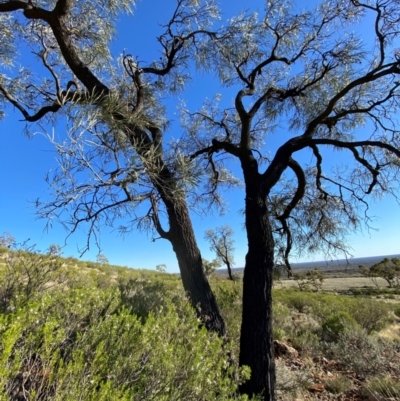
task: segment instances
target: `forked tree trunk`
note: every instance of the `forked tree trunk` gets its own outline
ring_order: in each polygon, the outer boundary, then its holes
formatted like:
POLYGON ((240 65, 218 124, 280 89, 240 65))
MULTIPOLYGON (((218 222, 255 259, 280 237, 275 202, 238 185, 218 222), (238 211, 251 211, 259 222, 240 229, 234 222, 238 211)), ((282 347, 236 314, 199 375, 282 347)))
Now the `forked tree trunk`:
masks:
POLYGON ((248 240, 248 251, 246 259, 243 281, 243 305, 239 361, 241 366, 248 365, 251 369, 251 378, 240 387, 241 392, 250 395, 262 394, 262 399, 266 401, 275 401, 275 370, 272 325, 272 286, 274 259, 274 242, 270 225, 265 197, 255 183, 251 186, 247 181, 246 200, 246 225, 248 240))
POLYGON ((201 254, 196 241, 189 214, 185 201, 175 199, 166 203, 170 229, 168 234, 168 238, 172 245, 177 258, 184 288, 199 316, 209 331, 217 332, 221 336, 225 336, 226 332, 225 324, 220 312, 215 298, 203 269, 201 254))

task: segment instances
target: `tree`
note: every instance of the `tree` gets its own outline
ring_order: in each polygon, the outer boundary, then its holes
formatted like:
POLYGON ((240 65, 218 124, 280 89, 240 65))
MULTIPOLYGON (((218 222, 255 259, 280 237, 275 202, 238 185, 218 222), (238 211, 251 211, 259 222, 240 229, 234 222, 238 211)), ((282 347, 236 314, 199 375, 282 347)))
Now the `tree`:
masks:
MULTIPOLYGON (((217 33, 207 30, 213 20, 218 14, 214 3, 179 0, 170 20, 164 26, 164 31, 158 38, 161 51, 161 59, 147 64, 128 54, 123 54, 115 63, 109 50, 110 41, 114 34, 116 17, 119 13, 130 13, 134 1, 127 0, 95 1, 45 0, 40 2, 2 1, 0 7, 1 44, 0 49, 1 64, 9 69, 2 69, 0 77, 0 108, 8 103, 21 113, 29 131, 38 123, 43 132, 43 123, 53 124, 62 117, 69 134, 58 143, 54 136, 48 136, 58 152, 60 168, 47 178, 54 191, 53 201, 37 201, 39 215, 52 221, 57 217, 72 233, 83 223, 89 223, 87 250, 90 241, 102 224, 113 225, 116 218, 132 216, 132 224, 124 229, 131 229, 137 225, 141 228, 153 226, 160 237, 170 242, 176 254, 184 287, 192 303, 209 329, 224 336, 225 326, 202 266, 202 260, 192 227, 186 197, 189 188, 196 184, 196 163, 185 163, 183 154, 177 150, 177 144, 167 145, 163 138, 169 122, 162 102, 163 96, 179 92, 187 79, 186 71, 191 60, 198 58, 209 41, 217 38, 217 33), (25 68, 17 68, 17 49, 30 49, 41 66, 37 71, 41 79, 34 78, 34 72, 25 68), (148 212, 141 216, 137 214, 147 201, 148 212), (169 226, 168 230, 161 222, 164 214, 169 226)), ((218 200, 216 190, 201 197, 212 203, 218 200)), ((212 173, 211 166, 203 174, 212 173)))
POLYGON ((107 257, 103 254, 99 253, 96 257, 96 262, 99 263, 103 265, 108 265, 109 263, 109 261, 107 257))
POLYGON ((242 384, 241 391, 250 395, 262 393, 264 400, 275 400, 275 373, 272 331, 272 305, 271 292, 275 259, 281 259, 290 270, 289 252, 305 253, 322 250, 329 254, 346 250, 344 239, 347 232, 360 227, 362 211, 368 225, 368 196, 380 197, 386 193, 399 197, 400 138, 396 116, 398 111, 400 59, 396 46, 399 34, 400 11, 397 0, 358 1, 327 0, 312 9, 301 10, 289 1, 268 0, 264 15, 244 13, 230 21, 222 42, 216 42, 202 65, 218 72, 221 83, 236 92, 232 107, 219 106, 220 96, 206 102, 199 112, 183 111, 183 121, 188 133, 187 148, 192 150, 192 157, 205 155, 229 161, 228 155, 239 161, 245 188, 245 222, 248 244, 243 282, 243 311, 240 346, 240 364, 250 366, 252 373, 250 380, 242 384), (364 37, 366 26, 371 26, 372 37, 364 37))
POLYGON ((156 271, 160 272, 161 273, 166 273, 167 267, 165 264, 160 264, 156 265, 156 271))
POLYGON ((295 279, 301 291, 312 291, 319 292, 322 288, 323 283, 325 278, 322 272, 321 273, 317 267, 313 270, 309 270, 305 273, 297 273, 293 275, 294 281, 295 279))
POLYGON ((373 283, 378 287, 377 283, 376 278, 379 277, 383 278, 387 283, 390 288, 396 287, 400 287, 400 258, 384 258, 383 260, 375 264, 369 268, 362 267, 362 272, 366 277, 370 278, 373 283))
POLYGON ((234 263, 234 259, 233 255, 234 249, 233 231, 231 227, 227 225, 219 227, 215 230, 211 229, 205 231, 205 239, 209 241, 210 245, 210 249, 216 253, 217 260, 225 264, 227 268, 230 280, 234 281, 234 276, 233 278, 231 267, 234 263))

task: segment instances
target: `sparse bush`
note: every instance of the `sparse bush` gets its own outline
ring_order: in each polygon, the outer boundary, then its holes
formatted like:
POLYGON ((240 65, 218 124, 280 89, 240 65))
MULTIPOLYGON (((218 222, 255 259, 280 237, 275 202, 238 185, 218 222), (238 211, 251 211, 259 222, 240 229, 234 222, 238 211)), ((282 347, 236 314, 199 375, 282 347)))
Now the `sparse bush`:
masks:
POLYGON ((99 253, 96 257, 96 262, 101 265, 109 265, 109 261, 107 257, 103 254, 99 253))
POLYGON ((396 378, 387 375, 383 377, 379 376, 368 379, 364 386, 363 390, 364 396, 377 395, 392 400, 396 400, 400 399, 400 383, 397 377, 396 378))
POLYGON ((299 273, 293 275, 294 279, 296 280, 300 290, 303 291, 310 291, 319 292, 322 287, 324 279, 324 275, 316 268, 313 270, 308 270, 305 274, 299 273))
POLYGON ((278 399, 284 401, 291 401, 297 397, 301 395, 301 393, 307 389, 312 382, 310 374, 304 371, 293 371, 283 364, 277 362, 276 367, 277 375, 276 390, 277 388, 278 399))
POLYGON ((288 276, 288 271, 285 265, 279 264, 278 264, 274 266, 273 271, 273 278, 274 282, 280 282, 281 279, 288 276))
POLYGON ((26 304, 32 298, 38 294, 65 281, 66 277, 63 272, 62 265, 62 261, 59 256, 59 247, 52 245, 45 254, 35 250, 34 247, 26 247, 22 249, 11 249, 4 259, 0 271, 0 313, 4 313, 26 304))
POLYGON ((329 392, 335 394, 341 394, 344 392, 353 388, 353 383, 350 379, 345 376, 339 374, 335 376, 326 380, 325 379, 324 385, 325 389, 329 392))
POLYGON ((390 321, 390 306, 382 301, 378 301, 373 299, 359 298, 355 299, 348 303, 348 307, 349 313, 357 322, 362 328, 366 330, 367 334, 377 331, 382 330, 390 321))
POLYGON ((387 340, 378 337, 368 336, 366 331, 363 329, 352 328, 351 330, 346 330, 339 334, 338 341, 329 346, 334 358, 341 362, 345 367, 354 370, 359 376, 365 376, 373 374, 377 372, 385 372, 391 362, 397 359, 395 344, 387 340))
POLYGON ((215 272, 218 267, 221 267, 221 263, 219 260, 215 259, 211 261, 209 261, 203 258, 202 261, 204 272, 207 278, 210 278, 215 272))
POLYGON ((10 233, 6 232, 4 232, 0 237, 0 247, 4 248, 5 249, 11 249, 15 247, 16 243, 15 237, 13 237, 10 233))

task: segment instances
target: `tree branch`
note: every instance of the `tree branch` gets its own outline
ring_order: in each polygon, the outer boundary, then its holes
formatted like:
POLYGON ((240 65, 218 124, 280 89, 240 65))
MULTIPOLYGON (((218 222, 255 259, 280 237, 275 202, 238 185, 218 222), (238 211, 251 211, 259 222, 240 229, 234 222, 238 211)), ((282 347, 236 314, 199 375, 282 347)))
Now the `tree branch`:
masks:
POLYGON ((284 255, 284 260, 289 276, 293 275, 292 274, 291 266, 289 260, 289 256, 292 246, 292 236, 290 228, 287 223, 287 219, 288 219, 292 211, 302 199, 305 193, 306 183, 306 178, 304 172, 299 163, 290 157, 288 167, 290 167, 295 174, 298 182, 297 189, 290 203, 286 206, 284 212, 276 218, 280 221, 287 240, 284 255))
POLYGON ((155 200, 154 195, 150 195, 150 199, 153 213, 152 213, 151 217, 153 221, 154 226, 161 238, 166 239, 170 239, 170 231, 165 231, 162 227, 161 223, 159 219, 157 203, 156 198, 155 200))

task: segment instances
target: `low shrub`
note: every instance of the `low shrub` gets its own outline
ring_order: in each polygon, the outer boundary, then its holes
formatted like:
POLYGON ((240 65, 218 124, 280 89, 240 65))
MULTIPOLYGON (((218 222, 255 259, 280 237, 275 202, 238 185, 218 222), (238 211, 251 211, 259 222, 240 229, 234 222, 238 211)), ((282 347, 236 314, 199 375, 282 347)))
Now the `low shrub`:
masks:
POLYGON ((326 379, 324 383, 324 386, 327 391, 331 393, 339 395, 353 388, 353 382, 347 377, 343 375, 339 374, 331 378, 326 379))
POLYGON ((396 378, 388 375, 386 376, 379 376, 368 379, 363 388, 364 395, 368 397, 372 394, 377 399, 376 395, 383 397, 387 399, 396 400, 400 399, 400 381, 396 378))
POLYGON ((292 276, 296 281, 300 290, 303 291, 310 291, 319 292, 322 288, 323 283, 325 278, 322 272, 319 271, 317 267, 313 270, 308 270, 305 274, 301 273, 297 273, 292 276))
POLYGON ((312 379, 310 374, 303 370, 299 371, 295 371, 291 370, 286 366, 278 361, 277 361, 276 365, 277 377, 276 388, 279 400, 286 401, 291 401, 297 398, 302 396, 302 393, 306 392, 308 387, 312 384, 312 379))
POLYGON ((286 306, 280 303, 274 301, 273 306, 273 316, 272 325, 274 329, 278 329, 284 331, 289 331, 292 327, 290 309, 286 306))
POLYGON ((122 305, 130 309, 131 313, 143 319, 146 319, 150 312, 154 312, 165 305, 167 289, 166 285, 160 281, 150 281, 138 279, 129 279, 128 281, 119 281, 119 287, 122 305))
POLYGON ((381 330, 390 323, 390 306, 384 302, 373 299, 363 298, 358 298, 349 302, 348 309, 350 314, 365 331, 369 334, 375 331, 381 330))
POLYGON ((294 290, 287 292, 287 296, 285 298, 285 303, 291 308, 297 309, 296 310, 301 313, 304 313, 314 305, 315 301, 313 294, 307 292, 293 291, 294 290))
POLYGON ((66 279, 65 269, 63 269, 62 260, 57 252, 54 252, 52 246, 47 253, 38 252, 33 247, 10 251, 3 260, 3 263, 0 270, 0 313, 5 313, 25 305, 36 296, 41 293, 64 282, 66 279), (29 249, 29 253, 26 249, 29 249))
POLYGON ((322 350, 322 345, 319 336, 315 333, 310 332, 306 330, 306 331, 298 333, 292 333, 294 334, 291 338, 291 342, 293 347, 300 352, 302 357, 314 357, 320 354, 322 350))
POLYGON ((345 330, 339 334, 337 342, 330 344, 328 347, 332 354, 333 358, 340 362, 343 366, 354 371, 354 372, 363 377, 374 374, 377 372, 385 372, 393 362, 397 360, 396 350, 396 346, 393 342, 377 337, 369 336, 365 330, 361 328, 354 328, 345 330))
POLYGON ((322 325, 322 330, 323 338, 330 341, 337 341, 340 334, 346 330, 351 330, 357 327, 360 327, 356 320, 345 311, 340 311, 329 315, 322 325))
POLYGON ((115 401, 157 400, 222 401, 248 399, 237 395, 237 385, 250 374, 246 369, 238 370, 229 361, 230 343, 221 344, 223 340, 199 327, 199 322, 188 302, 183 299, 174 305, 169 300, 157 313, 150 312, 145 321, 132 314, 131 309, 121 306, 118 290, 112 289, 107 291, 91 288, 86 290, 55 291, 46 293, 41 299, 7 315, 0 315, 0 399, 26 399, 32 401, 73 401, 77 400, 94 401, 100 400, 115 401))

